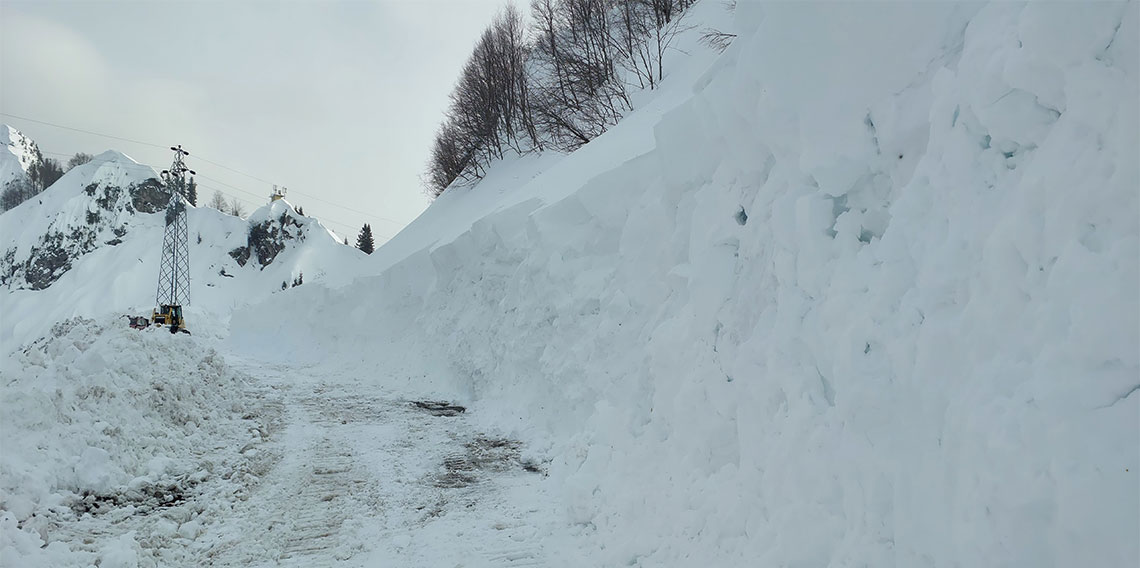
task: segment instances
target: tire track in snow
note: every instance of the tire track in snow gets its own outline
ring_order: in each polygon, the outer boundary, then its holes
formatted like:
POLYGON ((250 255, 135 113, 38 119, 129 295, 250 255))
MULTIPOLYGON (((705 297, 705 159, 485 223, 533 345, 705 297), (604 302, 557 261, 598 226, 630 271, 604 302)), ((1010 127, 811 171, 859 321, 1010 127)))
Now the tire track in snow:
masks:
POLYGON ((336 430, 338 423, 327 416, 330 406, 335 410, 336 402, 324 397, 321 389, 282 386, 283 396, 289 409, 288 423, 277 446, 283 458, 263 481, 260 491, 235 508, 231 521, 221 527, 219 538, 204 553, 205 566, 341 566, 364 548, 346 524, 348 520, 375 514, 375 487, 377 483, 359 463, 355 453, 336 430))
POLYGON ((547 507, 526 500, 533 494, 516 490, 535 486, 542 477, 523 470, 518 443, 476 432, 464 415, 437 416, 416 407, 412 402, 388 396, 376 385, 328 382, 304 383, 288 377, 298 370, 267 367, 234 361, 233 365, 277 388, 287 409, 286 424, 274 445, 282 457, 247 501, 236 504, 232 513, 200 541, 201 566, 457 566, 549 566, 543 535, 554 520, 547 507))

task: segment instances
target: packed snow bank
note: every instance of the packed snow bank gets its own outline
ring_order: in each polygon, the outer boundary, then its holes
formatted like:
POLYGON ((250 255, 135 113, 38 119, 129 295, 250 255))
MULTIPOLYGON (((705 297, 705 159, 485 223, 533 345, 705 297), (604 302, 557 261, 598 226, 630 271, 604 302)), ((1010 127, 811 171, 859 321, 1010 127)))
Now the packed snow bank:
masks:
POLYGON ((174 336, 162 329, 132 330, 118 322, 75 319, 56 325, 50 335, 7 357, 0 368, 0 433, 3 437, 3 459, 0 463, 0 558, 6 566, 129 566, 162 564, 212 522, 207 495, 239 496, 246 492, 260 468, 256 448, 264 439, 273 417, 263 414, 263 405, 238 374, 230 370, 219 355, 183 335, 174 336), (138 541, 127 529, 139 529, 138 541))
POLYGON ((893 565, 968 566, 1130 565, 1137 557, 1140 390, 1138 270, 1137 3, 837 4, 737 3, 734 45, 714 62, 696 54, 685 80, 665 84, 687 99, 655 120, 631 119, 509 192, 480 185, 488 200, 473 219, 448 209, 413 223, 421 244, 406 242, 380 275, 339 291, 308 291, 303 310, 286 309, 285 298, 234 315, 231 340, 236 347, 308 362, 401 372, 408 385, 448 386, 489 419, 518 425, 520 436, 549 442, 551 484, 564 488, 567 520, 582 528, 581 550, 597 565, 893 565))

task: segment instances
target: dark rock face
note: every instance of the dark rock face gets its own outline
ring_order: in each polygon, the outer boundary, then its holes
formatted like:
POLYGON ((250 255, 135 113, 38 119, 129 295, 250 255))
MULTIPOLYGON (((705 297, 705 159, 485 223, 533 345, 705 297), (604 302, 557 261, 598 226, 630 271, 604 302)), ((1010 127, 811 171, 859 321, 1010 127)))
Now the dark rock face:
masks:
POLYGON ((3 270, 0 274, 0 284, 17 289, 41 290, 50 286, 72 267, 72 260, 92 251, 96 246, 98 230, 86 226, 72 227, 69 232, 52 232, 41 235, 39 240, 30 250, 28 257, 22 262, 15 262, 15 249, 10 249, 4 256, 3 270))
POLYGON ((237 261, 239 265, 244 267, 251 257, 256 257, 258 263, 262 269, 271 263, 285 248, 286 241, 291 240, 304 241, 305 237, 301 223, 295 218, 287 213, 282 213, 280 217, 250 226, 246 246, 233 249, 229 254, 237 261))
MULTIPOLYGON (((11 290, 43 290, 55 283, 75 265, 81 257, 100 247, 121 245, 126 239, 135 213, 164 213, 170 199, 159 179, 148 179, 124 187, 101 182, 87 184, 80 194, 80 202, 70 202, 66 213, 60 211, 44 232, 24 241, 21 247, 0 249, 0 285, 11 290)), ((229 254, 241 267, 254 262, 262 269, 272 263, 292 242, 299 243, 306 239, 306 223, 289 208, 277 216, 248 226, 246 245, 231 250, 229 254)))
POLYGON ((117 245, 128 232, 128 224, 120 220, 120 211, 160 212, 169 200, 158 180, 149 179, 125 188, 93 183, 84 188, 83 193, 93 199, 82 220, 57 219, 29 250, 26 257, 17 259, 15 248, 5 251, 0 260, 0 285, 15 289, 45 290, 71 269, 75 260, 102 245, 117 245))
POLYGON ((235 248, 228 253, 243 268, 248 261, 250 256, 250 247, 247 246, 235 248))
POLYGON ((266 222, 251 227, 249 233, 249 247, 255 252, 259 262, 263 267, 271 263, 284 248, 284 244, 283 239, 279 238, 278 229, 272 222, 266 222))
POLYGON ((164 189, 162 184, 159 180, 152 178, 142 182, 131 185, 128 191, 131 196, 131 200, 130 205, 133 210, 143 213, 155 213, 164 210, 169 202, 170 196, 164 189))
POLYGON ((54 233, 42 236, 39 246, 32 248, 31 254, 24 266, 24 277, 28 288, 32 290, 40 290, 48 287, 71 268, 71 259, 67 249, 64 245, 64 237, 62 233, 54 233))

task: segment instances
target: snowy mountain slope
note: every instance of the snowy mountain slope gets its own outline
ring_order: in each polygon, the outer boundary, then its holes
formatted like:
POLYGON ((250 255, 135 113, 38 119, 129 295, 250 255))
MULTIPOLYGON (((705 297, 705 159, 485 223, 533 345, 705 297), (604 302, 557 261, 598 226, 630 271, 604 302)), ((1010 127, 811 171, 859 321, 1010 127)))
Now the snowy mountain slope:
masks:
POLYGON ((696 54, 666 85, 684 101, 660 115, 636 113, 605 135, 539 173, 502 171, 473 190, 442 199, 371 261, 378 274, 340 290, 305 288, 234 313, 230 347, 366 377, 395 372, 394 388, 449 391, 475 404, 479 416, 547 449, 551 486, 561 488, 567 521, 581 530, 571 548, 590 565, 1128 566, 1137 558, 1140 391, 1138 271, 1137 3, 1083 4, 736 4, 734 45, 715 61, 696 54))
POLYGON ((3 147, 0 151, 0 190, 4 189, 11 182, 18 179, 26 179, 28 171, 35 161, 38 150, 35 142, 7 124, 0 124, 0 143, 3 147))
MULTIPOLYGON (((73 169, 41 194, 0 215, 0 284, 9 291, 0 295, 0 309, 5 321, 0 337, 6 352, 43 334, 55 322, 77 316, 102 316, 108 313, 149 312, 153 305, 164 227, 162 215, 167 199, 152 168, 139 164, 120 152, 109 151, 73 169)), ((364 254, 340 243, 315 219, 299 215, 286 201, 280 200, 256 210, 245 220, 205 207, 188 209, 191 265, 191 314, 205 315, 210 322, 228 317, 230 307, 279 290, 299 280, 337 285, 350 281, 364 254), (257 247, 262 255, 249 262, 249 251, 257 247)))
POLYGON ((72 263, 99 246, 115 246, 127 235, 129 222, 135 212, 154 213, 163 209, 166 201, 156 172, 117 152, 108 151, 88 163, 75 168, 45 191, 14 208, 0 229, 0 242, 5 242, 3 272, 0 276, 0 283, 12 290, 41 290, 50 286, 72 267, 72 263))

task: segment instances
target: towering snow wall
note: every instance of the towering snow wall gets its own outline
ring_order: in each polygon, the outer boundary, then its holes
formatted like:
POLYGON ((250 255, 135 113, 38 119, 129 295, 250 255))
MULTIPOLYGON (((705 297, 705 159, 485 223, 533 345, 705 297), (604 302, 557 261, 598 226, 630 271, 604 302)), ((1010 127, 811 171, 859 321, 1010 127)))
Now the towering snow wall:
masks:
MULTIPOLYGON (((375 379, 429 383, 441 377, 485 414, 517 421, 535 443, 547 441, 551 479, 565 491, 568 521, 581 525, 587 555, 606 565, 833 566, 1126 566, 1137 560, 1140 382, 1138 322, 1137 3, 841 4, 740 2, 735 10, 735 43, 719 58, 695 54, 665 84, 681 104, 644 108, 602 137, 532 178, 492 177, 473 190, 453 190, 376 257, 379 275, 338 292, 306 288, 290 310, 256 309, 234 316, 231 342, 255 348, 268 340, 300 361, 343 359, 375 379)), ((721 9, 706 1, 694 17, 721 9)))

